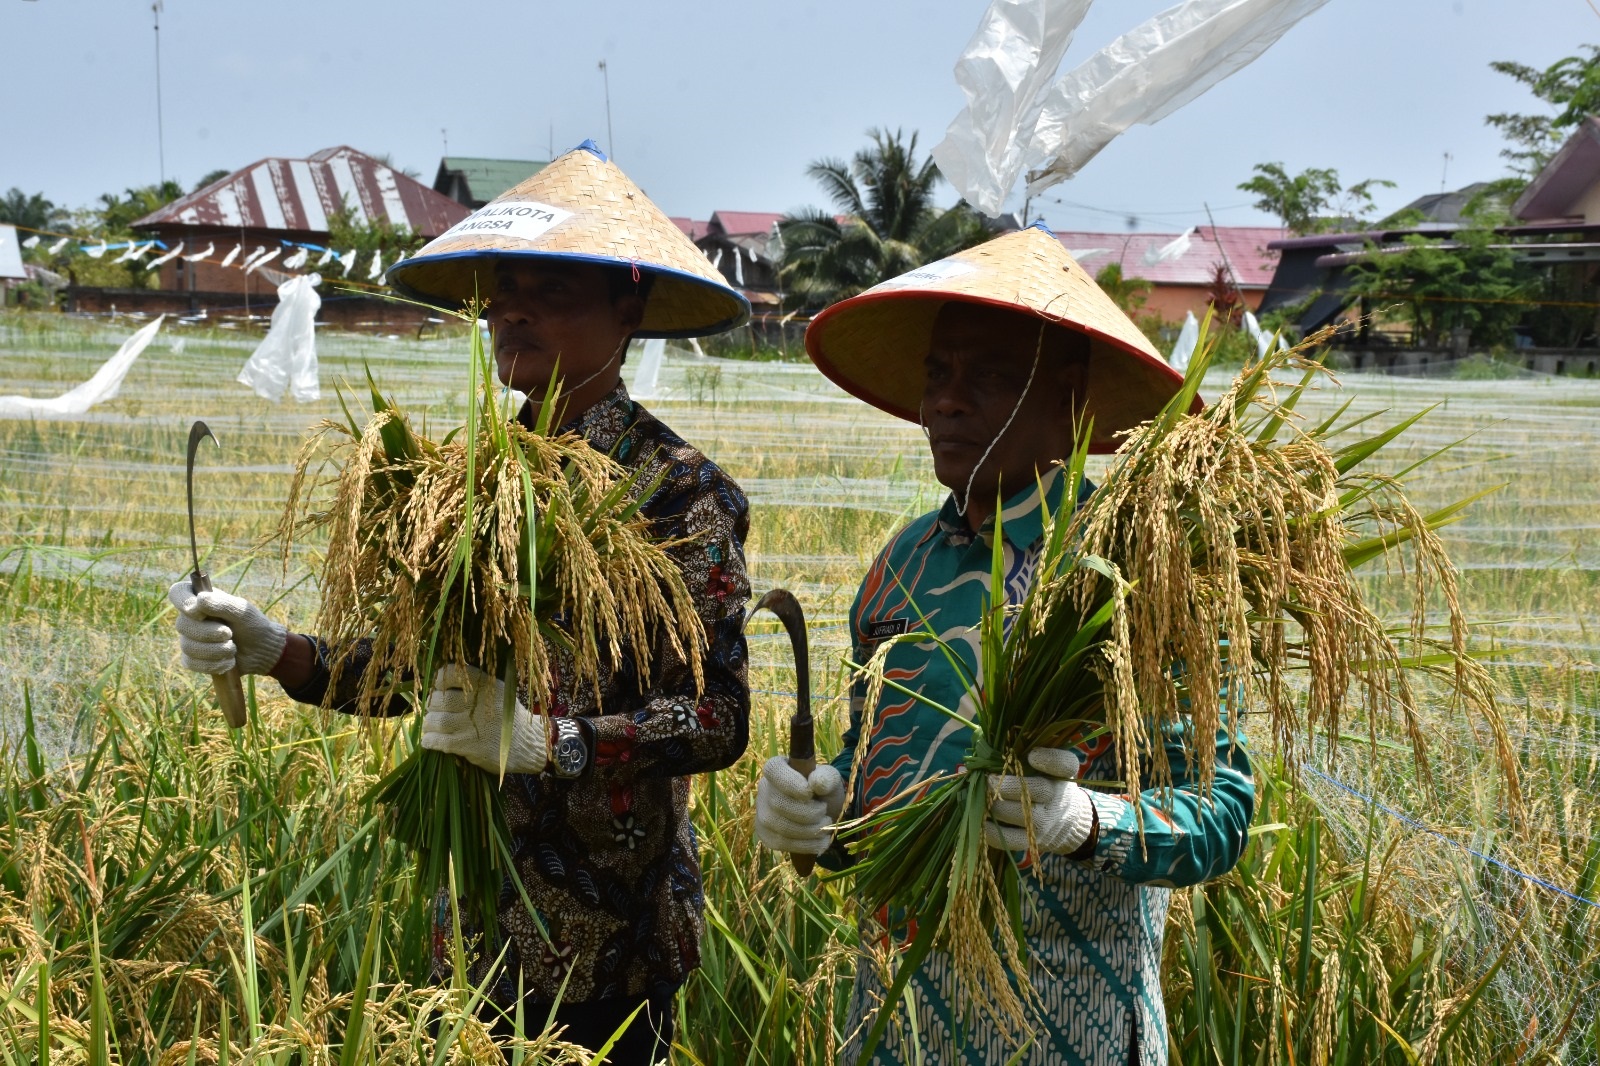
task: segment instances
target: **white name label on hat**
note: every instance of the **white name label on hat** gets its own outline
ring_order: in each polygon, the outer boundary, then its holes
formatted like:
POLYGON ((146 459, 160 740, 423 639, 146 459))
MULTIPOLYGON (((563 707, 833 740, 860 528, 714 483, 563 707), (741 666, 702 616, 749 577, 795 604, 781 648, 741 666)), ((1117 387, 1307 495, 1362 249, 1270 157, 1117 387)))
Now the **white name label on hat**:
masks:
POLYGON ((449 229, 441 238, 469 235, 497 235, 533 241, 571 216, 573 212, 534 201, 518 201, 488 204, 449 229))
POLYGON ((921 267, 881 283, 875 289, 879 291, 922 286, 932 284, 972 272, 976 268, 969 263, 955 259, 945 259, 921 267))

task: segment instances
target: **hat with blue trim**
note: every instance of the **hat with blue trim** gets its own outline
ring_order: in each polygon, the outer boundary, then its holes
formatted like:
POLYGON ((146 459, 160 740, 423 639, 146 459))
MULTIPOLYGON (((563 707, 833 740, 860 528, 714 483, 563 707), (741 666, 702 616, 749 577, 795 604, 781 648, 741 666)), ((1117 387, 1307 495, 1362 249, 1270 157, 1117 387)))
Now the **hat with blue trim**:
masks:
POLYGON ((442 306, 460 306, 476 296, 492 300, 497 264, 522 261, 567 261, 633 269, 653 276, 638 337, 685 337, 718 333, 744 323, 749 318, 749 301, 726 282, 701 251, 592 141, 586 141, 464 219, 387 272, 388 281, 402 294, 442 306))
POLYGON ((1184 377, 1169 366, 1137 326, 1068 253, 1054 233, 1041 223, 994 239, 886 281, 824 310, 813 319, 805 334, 806 351, 824 375, 861 400, 899 417, 916 423, 925 387, 924 365, 940 308, 952 301, 1002 307, 1087 335, 1091 341, 1086 408, 1094 422, 1091 449, 1099 453, 1116 450, 1118 433, 1153 418, 1180 389, 1184 377))

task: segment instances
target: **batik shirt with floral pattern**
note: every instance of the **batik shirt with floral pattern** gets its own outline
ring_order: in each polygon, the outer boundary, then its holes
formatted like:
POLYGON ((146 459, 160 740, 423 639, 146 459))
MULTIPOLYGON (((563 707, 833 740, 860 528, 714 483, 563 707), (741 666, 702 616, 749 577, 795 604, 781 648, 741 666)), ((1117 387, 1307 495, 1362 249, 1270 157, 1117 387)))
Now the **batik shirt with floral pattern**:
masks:
MULTIPOLYGON (((525 996, 570 1002, 664 993, 678 986, 699 961, 703 898, 696 844, 688 813, 689 775, 717 770, 735 762, 747 745, 749 705, 743 620, 749 589, 742 546, 748 530, 747 502, 740 488, 718 467, 630 398, 621 384, 569 426, 649 483, 660 476, 660 485, 640 509, 659 537, 683 540, 669 549, 695 602, 708 642, 702 661, 704 685, 697 699, 691 667, 660 644, 650 658, 660 666, 652 680, 640 677, 630 647, 603 666, 598 700, 592 686, 570 684, 571 660, 555 648, 557 692, 550 714, 578 718, 590 743, 590 764, 577 779, 565 780, 547 773, 508 776, 502 792, 518 873, 550 940, 545 940, 509 878, 500 893, 498 929, 466 932, 473 943, 469 979, 479 984, 503 947, 506 960, 490 983, 491 998, 506 1006, 516 1002, 519 970, 525 996)), ((345 667, 337 692, 327 693, 329 674, 320 662, 317 677, 288 695, 303 701, 348 709, 359 671, 345 667)), ((449 907, 441 900, 435 915, 435 964, 441 979, 448 974, 449 907)))
MULTIPOLYGON (((1154 789, 1135 795, 1091 790, 1098 835, 1078 855, 1043 855, 1022 878, 1029 978, 1043 1011, 1031 1043, 1021 1054, 992 1026, 962 1016, 949 957, 933 951, 909 983, 916 1024, 892 1025, 873 1056, 876 1064, 947 1066, 1015 1061, 1040 1066, 1162 1066, 1168 1044, 1159 968, 1170 889, 1221 876, 1242 852, 1255 803, 1244 739, 1235 732, 1190 745, 1171 731, 1161 737, 1173 770, 1170 804, 1154 789), (1215 758, 1215 776, 1209 797, 1201 794, 1194 758, 1215 758)), ((976 626, 990 591, 995 523, 991 517, 975 535, 952 499, 898 533, 870 567, 851 612, 854 654, 863 663, 884 638, 930 625, 964 661, 965 676, 930 642, 901 642, 886 655, 885 675, 945 707, 956 707, 977 670, 976 626)), ((864 692, 858 688, 837 769, 847 777, 860 746, 866 746, 845 818, 870 813, 934 775, 956 771, 971 745, 971 730, 909 696, 884 689, 870 736, 862 736, 864 692)), ((1000 521, 1007 602, 1019 603, 1033 580, 1042 548, 1041 497, 1056 512, 1065 482, 1058 469, 1003 504, 1000 521)), ((850 1034, 842 1060, 857 1062, 863 1028, 886 993, 880 968, 865 960, 859 967, 847 1019, 850 1034)), ((1116 780, 1116 753, 1107 737, 1077 749, 1084 779, 1116 780)), ((852 862, 844 841, 822 859, 836 868, 852 862)), ((911 929, 895 928, 896 939, 910 937, 911 929)))

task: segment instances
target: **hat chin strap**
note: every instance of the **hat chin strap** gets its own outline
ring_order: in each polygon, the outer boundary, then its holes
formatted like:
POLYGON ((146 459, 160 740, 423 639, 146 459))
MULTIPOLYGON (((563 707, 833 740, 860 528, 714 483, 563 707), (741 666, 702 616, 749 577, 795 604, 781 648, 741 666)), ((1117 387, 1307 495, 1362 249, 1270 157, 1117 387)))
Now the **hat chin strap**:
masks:
MULTIPOLYGON (((1001 428, 989 444, 969 475, 962 499, 957 501, 957 514, 964 519, 970 502, 972 486, 978 473, 989 458, 996 446, 1012 425, 1026 399, 1039 366, 1045 325, 1041 323, 1039 339, 1027 381, 1012 411, 1001 428)), ((921 409, 919 405, 919 420, 921 417, 921 409)), ((924 433, 928 432, 924 425, 924 433)))

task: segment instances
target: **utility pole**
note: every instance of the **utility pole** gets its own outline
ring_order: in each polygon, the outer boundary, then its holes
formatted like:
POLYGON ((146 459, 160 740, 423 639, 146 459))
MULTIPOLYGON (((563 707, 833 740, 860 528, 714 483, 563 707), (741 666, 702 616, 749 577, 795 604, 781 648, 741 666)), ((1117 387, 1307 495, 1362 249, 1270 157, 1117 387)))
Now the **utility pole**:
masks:
POLYGON ((151 7, 153 15, 155 39, 155 63, 158 133, 158 154, 161 185, 165 185, 164 144, 164 135, 161 78, 160 32, 159 17, 162 11, 164 0, 153 0, 151 7))
POLYGON ((609 96, 609 80, 607 62, 603 59, 598 62, 598 67, 603 76, 605 89, 605 102, 607 122, 607 155, 614 160, 616 155, 612 130, 610 101, 609 96))
POLYGON ((1443 153, 1443 167, 1441 177, 1440 192, 1442 196, 1446 190, 1448 168, 1452 158, 1452 154, 1447 151, 1443 153))
POLYGON ((448 158, 448 133, 447 128, 441 128, 441 134, 443 145, 443 155, 448 158))

